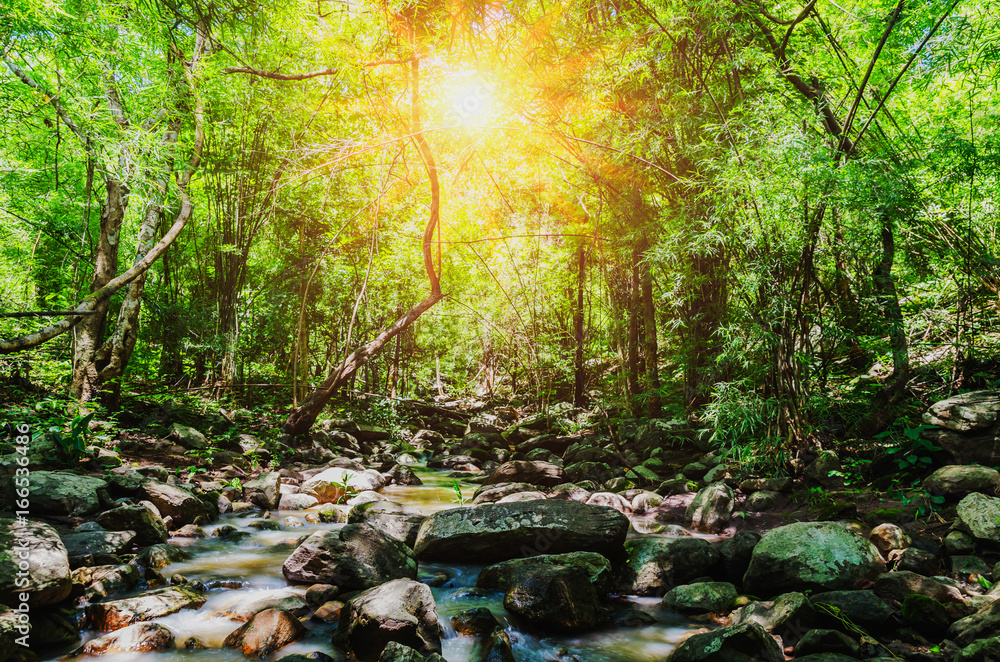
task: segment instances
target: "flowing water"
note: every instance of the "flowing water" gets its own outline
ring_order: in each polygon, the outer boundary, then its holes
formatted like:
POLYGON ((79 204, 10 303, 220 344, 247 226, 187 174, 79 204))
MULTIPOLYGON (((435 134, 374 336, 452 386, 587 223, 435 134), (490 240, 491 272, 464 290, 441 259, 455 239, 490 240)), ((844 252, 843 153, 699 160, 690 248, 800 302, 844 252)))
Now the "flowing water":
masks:
MULTIPOLYGON (((344 524, 310 524, 303 519, 307 511, 273 511, 272 520, 280 522, 289 515, 303 522, 301 526, 266 532, 248 526, 259 514, 223 515, 218 523, 203 527, 208 537, 201 539, 170 539, 171 544, 185 547, 190 557, 160 570, 166 578, 179 573, 190 580, 199 580, 209 586, 207 603, 199 610, 187 610, 155 620, 175 632, 178 650, 158 653, 131 653, 102 656, 103 662, 242 662, 243 654, 222 647, 223 640, 241 624, 222 616, 227 609, 288 586, 281 573, 282 564, 296 547, 299 540, 317 530, 335 530, 344 524), (228 524, 250 534, 237 543, 210 537, 213 529, 228 524), (189 652, 183 644, 193 636, 200 640, 208 649, 189 652)), ((458 636, 450 626, 450 617, 469 609, 487 606, 502 623, 512 642, 518 662, 574 661, 585 662, 661 662, 694 629, 703 628, 659 607, 659 598, 620 597, 621 606, 642 610, 656 619, 656 623, 638 628, 605 627, 582 635, 542 636, 511 620, 502 606, 502 592, 473 589, 482 566, 429 563, 420 563, 418 579, 446 576, 448 581, 432 589, 444 632, 443 655, 449 662, 468 662, 474 658, 474 639, 458 636)), ((420 486, 389 486, 382 491, 385 498, 418 508, 426 514, 459 506, 459 500, 448 472, 414 467, 424 484, 420 486)), ((275 653, 268 659, 276 659, 288 654, 321 651, 339 657, 329 643, 335 626, 306 620, 307 636, 275 653)), ((468 498, 476 487, 466 484, 459 487, 468 498)), ((81 632, 84 641, 102 634, 94 631, 81 632)), ((304 596, 305 589, 292 589, 304 596)))

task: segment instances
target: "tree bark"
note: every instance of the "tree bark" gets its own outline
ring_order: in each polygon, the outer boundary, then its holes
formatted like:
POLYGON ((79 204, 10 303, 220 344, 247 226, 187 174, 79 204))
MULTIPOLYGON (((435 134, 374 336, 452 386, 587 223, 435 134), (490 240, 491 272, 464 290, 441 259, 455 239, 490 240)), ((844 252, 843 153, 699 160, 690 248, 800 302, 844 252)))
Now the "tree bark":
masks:
POLYGON ((658 371, 658 353, 657 330, 652 288, 653 284, 652 273, 648 260, 644 258, 640 262, 641 291, 643 308, 644 350, 646 366, 646 387, 648 391, 646 407, 647 416, 651 418, 658 418, 661 413, 660 383, 658 371))
POLYGON ((585 375, 584 364, 584 291, 586 276, 586 249, 581 245, 578 250, 578 271, 576 304, 574 314, 575 364, 574 377, 574 405, 580 407, 584 406, 585 375))
POLYGON ((634 251, 632 256, 631 275, 629 290, 627 356, 627 385, 631 411, 636 415, 639 415, 639 397, 640 393, 639 376, 639 347, 641 303, 639 271, 638 261, 639 257, 638 252, 634 251))

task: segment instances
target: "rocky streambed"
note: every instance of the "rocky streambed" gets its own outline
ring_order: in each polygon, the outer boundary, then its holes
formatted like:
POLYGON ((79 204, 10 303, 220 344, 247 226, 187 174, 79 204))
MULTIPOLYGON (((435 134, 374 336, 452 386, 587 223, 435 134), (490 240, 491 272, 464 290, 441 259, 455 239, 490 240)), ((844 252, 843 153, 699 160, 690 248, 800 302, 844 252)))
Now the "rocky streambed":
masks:
MULTIPOLYGON (((466 431, 459 441, 422 429, 410 439, 427 447, 405 451, 388 442, 362 442, 342 430, 318 435, 278 471, 243 471, 235 451, 212 473, 169 474, 162 466, 117 466, 102 473, 46 469, 42 442, 34 446, 30 484, 32 518, 22 522, 0 515, 0 604, 30 606, 29 647, 23 647, 17 611, 0 607, 0 662, 74 659, 232 661, 245 659, 494 662, 522 661, 671 662, 908 660, 972 662, 1000 659, 1000 471, 958 462, 970 445, 1000 438, 1000 397, 973 396, 929 412, 948 455, 921 485, 940 504, 935 534, 906 524, 899 509, 870 512, 867 525, 853 518, 797 522, 774 511, 793 485, 823 484, 838 475, 838 458, 822 452, 795 477, 751 477, 718 453, 669 450, 672 426, 661 420, 621 427, 612 453, 599 435, 562 437, 540 430, 466 431), (28 583, 22 586, 18 565, 26 556, 28 583)), ((0 477, 5 503, 14 503, 14 475, 0 477)))

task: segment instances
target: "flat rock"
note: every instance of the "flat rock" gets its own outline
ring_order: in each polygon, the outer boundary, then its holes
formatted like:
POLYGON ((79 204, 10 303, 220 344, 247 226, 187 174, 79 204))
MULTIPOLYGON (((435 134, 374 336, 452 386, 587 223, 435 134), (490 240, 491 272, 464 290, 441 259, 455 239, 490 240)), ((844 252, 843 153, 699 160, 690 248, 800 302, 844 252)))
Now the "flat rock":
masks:
POLYGON ((414 550, 418 558, 429 560, 490 563, 528 555, 577 551, 594 551, 613 560, 620 557, 629 525, 628 519, 616 510, 565 500, 546 500, 484 505, 438 512, 427 518, 419 530, 414 550))
POLYGON ((977 492, 995 496, 1000 488, 1000 472, 989 467, 970 465, 949 465, 940 468, 924 479, 923 486, 932 494, 955 498, 959 498, 973 492, 977 492))
POLYGON ((109 484, 103 479, 66 472, 33 471, 29 476, 30 504, 31 514, 43 516, 67 516, 80 517, 90 515, 98 511, 103 501, 110 501, 106 491, 109 484))
POLYGON ((534 486, 543 486, 550 487, 566 481, 563 468, 549 462, 537 460, 533 461, 525 460, 506 462, 496 469, 487 479, 485 484, 489 485, 508 482, 518 482, 527 483, 534 486))
POLYGON ((207 601, 203 594, 187 586, 170 586, 158 589, 133 597, 90 604, 85 609, 86 618, 96 628, 103 631, 114 631, 136 623, 148 621, 187 609, 198 609, 207 601))
POLYGON ((145 653, 172 650, 176 648, 174 634, 166 627, 157 623, 138 623, 96 638, 89 641, 77 650, 74 654, 95 656, 118 653, 137 652, 145 653))

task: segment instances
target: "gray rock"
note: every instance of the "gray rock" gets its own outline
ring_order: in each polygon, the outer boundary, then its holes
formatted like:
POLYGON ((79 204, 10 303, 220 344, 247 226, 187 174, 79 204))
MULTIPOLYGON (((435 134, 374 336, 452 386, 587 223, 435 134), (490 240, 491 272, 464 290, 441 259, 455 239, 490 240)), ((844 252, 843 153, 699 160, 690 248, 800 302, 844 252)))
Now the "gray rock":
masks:
POLYGON ((234 597, 234 603, 217 611, 213 616, 223 616, 231 620, 242 622, 247 622, 256 614, 267 609, 279 609, 287 612, 297 617, 301 617, 309 613, 309 604, 297 593, 289 589, 279 589, 249 600, 242 596, 234 597))
POLYGON ((58 603, 70 595, 72 584, 69 561, 67 551, 54 529, 48 525, 40 522, 0 518, 0 603, 16 608, 20 606, 22 593, 28 593, 28 603, 32 608, 58 603), (23 561, 27 563, 26 576, 20 566, 23 561), (27 585, 22 585, 26 578, 27 585))
POLYGON ((873 590, 876 595, 884 600, 901 602, 911 594, 919 594, 924 595, 940 602, 962 603, 962 595, 960 590, 937 580, 919 575, 908 571, 892 571, 879 576, 875 581, 873 590))
POLYGON ((973 492, 978 492, 995 496, 1000 488, 1000 472, 989 467, 969 465, 948 465, 938 469, 923 481, 923 486, 932 494, 955 498, 959 498, 973 492))
POLYGON ((84 557, 91 554, 114 555, 120 554, 130 549, 137 535, 132 531, 91 531, 63 535, 61 538, 72 564, 74 558, 84 557))
POLYGON ((848 531, 839 524, 827 522, 800 522, 777 528, 766 533, 755 547, 743 583, 745 592, 766 597, 793 591, 822 591, 849 589, 860 579, 874 579, 885 570, 885 565, 876 548, 868 541, 848 531))
POLYGON ((118 653, 135 652, 142 652, 146 653, 159 651, 172 650, 176 648, 174 634, 166 627, 157 623, 138 623, 91 640, 75 651, 73 655, 90 655, 94 656, 118 653))
POLYGON ((617 587, 621 593, 645 596, 660 596, 675 586, 688 583, 695 578, 711 574, 721 559, 721 554, 704 539, 691 537, 687 538, 638 538, 625 541, 626 561, 620 572, 617 587))
POLYGON ((405 578, 416 579, 417 563, 410 549, 402 542, 364 524, 349 524, 337 531, 318 531, 309 536, 285 561, 282 568, 284 575, 289 581, 312 584, 319 583, 335 585, 348 590, 366 589, 391 580, 405 578))
POLYGON ((956 525, 967 532, 974 538, 984 543, 995 546, 1000 545, 1000 498, 990 497, 980 493, 971 493, 964 497, 958 504, 956 525))
POLYGON ((753 602, 734 611, 731 617, 732 624, 755 623, 768 632, 790 640, 798 639, 802 633, 812 627, 816 621, 816 613, 812 605, 803 593, 791 592, 777 597, 773 601, 753 602))
POLYGON ((833 450, 826 450, 820 452, 816 459, 809 463, 804 470, 804 476, 810 481, 816 484, 832 487, 843 484, 843 479, 835 474, 831 476, 831 472, 842 472, 842 466, 838 456, 833 450))
POLYGON ((381 490, 385 484, 385 478, 376 471, 366 470, 361 471, 340 467, 331 467, 306 480, 300 487, 300 493, 315 497, 321 503, 338 503, 346 499, 348 490, 355 493, 368 490, 375 491, 381 490))
POLYGON ((135 557, 134 561, 137 565, 155 569, 159 569, 171 564, 186 559, 187 555, 183 550, 165 543, 152 545, 144 549, 135 557))
POLYGON ((693 529, 705 532, 717 533, 723 530, 728 526, 735 504, 735 496, 732 488, 723 482, 717 482, 709 485, 698 492, 695 498, 686 510, 685 517, 686 524, 693 529))
POLYGON ((538 565, 553 565, 579 568, 586 574, 589 582, 600 597, 606 596, 611 589, 613 577, 611 563, 603 555, 593 552, 569 552, 571 553, 532 556, 504 561, 487 567, 478 575, 477 586, 483 588, 507 590, 517 579, 519 575, 538 565))
POLYGON ((595 551, 613 560, 621 555, 621 550, 629 525, 627 518, 613 509, 587 505, 567 500, 547 500, 499 504, 492 504, 441 511, 426 518, 419 531, 414 549, 419 559, 489 563, 528 555, 577 551, 595 551))
POLYGON ((952 662, 995 662, 1000 659, 1000 636, 993 636, 995 637, 980 639, 975 641, 964 648, 953 658, 952 662))
POLYGON ((523 460, 507 462, 498 467, 487 479, 485 484, 489 485, 510 482, 521 482, 536 486, 553 486, 566 481, 566 477, 562 468, 549 462, 523 460))
POLYGON ((773 508, 777 500, 778 492, 772 491, 760 490, 752 493, 747 497, 745 507, 748 512, 765 512, 773 508))
POLYGON ((179 445, 190 450, 202 450, 209 448, 209 443, 204 434, 192 427, 177 423, 173 423, 169 429, 168 437, 179 445))
POLYGON ((133 506, 123 505, 100 514, 97 518, 97 522, 108 531, 122 531, 129 530, 135 532, 135 543, 141 546, 149 546, 165 542, 168 537, 168 532, 161 518, 145 506, 133 506))
POLYGON ((810 601, 814 606, 829 605, 864 629, 880 629, 889 625, 893 616, 893 610, 871 590, 846 590, 825 592, 811 596, 810 601))
POLYGON ((755 531, 741 531, 714 546, 720 552, 722 559, 722 568, 724 572, 724 578, 735 584, 741 584, 751 559, 753 550, 760 540, 762 536, 755 531))
POLYGON ((670 662, 783 662, 784 658, 780 646, 761 626, 755 623, 745 623, 738 625, 721 628, 707 633, 694 635, 685 640, 670 657, 670 662))
POLYGON ((66 472, 33 471, 29 476, 30 504, 30 513, 39 516, 86 516, 97 512, 102 503, 111 503, 107 491, 107 482, 103 479, 66 472))
POLYGON ((844 655, 854 657, 860 652, 860 646, 858 642, 850 637, 836 630, 826 629, 813 629, 804 633, 794 648, 795 659, 809 655, 823 653, 844 655))
POLYGON ((158 589, 133 597, 90 604, 84 609, 88 622, 100 631, 114 631, 136 623, 148 621, 187 609, 198 609, 207 601, 203 594, 187 586, 171 586, 158 589))
POLYGON ((143 487, 141 492, 144 498, 149 500, 157 509, 162 517, 171 517, 174 528, 189 524, 200 524, 212 521, 206 505, 200 499, 190 492, 177 486, 149 480, 143 487))
POLYGON ((298 493, 292 494, 282 494, 278 506, 278 510, 302 510, 310 508, 320 503, 314 496, 298 493))
POLYGON ((992 391, 986 390, 961 394, 933 404, 923 416, 924 424, 939 426, 958 432, 969 432, 979 430, 988 429, 996 423, 1000 414, 1000 391, 992 391))
POLYGON ((265 510, 273 510, 277 508, 281 499, 280 488, 280 476, 278 472, 267 472, 260 475, 256 478, 243 484, 245 500, 265 510))
POLYGON ((603 618, 599 597, 591 584, 587 573, 578 567, 540 564, 533 564, 519 570, 507 588, 504 597, 504 606, 507 611, 523 618, 533 626, 546 631, 565 633, 578 632, 594 628, 603 618))
POLYGON ((340 621, 336 638, 343 643, 347 651, 363 661, 377 660, 388 643, 394 641, 413 648, 422 654, 440 653, 442 630, 438 622, 438 616, 431 589, 422 583, 406 579, 397 579, 364 592, 350 600, 345 606, 340 621))
POLYGON ((714 612, 728 612, 730 606, 737 597, 738 592, 735 586, 727 582, 699 582, 675 587, 666 593, 662 601, 662 606, 667 609, 687 614, 700 614, 714 612))
POLYGON ((412 548, 416 540, 417 533, 426 516, 415 508, 390 501, 374 501, 368 503, 360 504, 353 507, 347 517, 348 523, 364 523, 403 543, 412 548))
POLYGON ((990 637, 1000 629, 1000 600, 996 600, 989 605, 981 609, 975 613, 952 623, 948 632, 949 637, 959 645, 964 647, 968 646, 978 639, 990 637))
POLYGON ((473 494, 472 505, 479 505, 487 503, 494 503, 509 495, 534 490, 533 486, 526 483, 500 483, 492 485, 481 485, 473 494))

